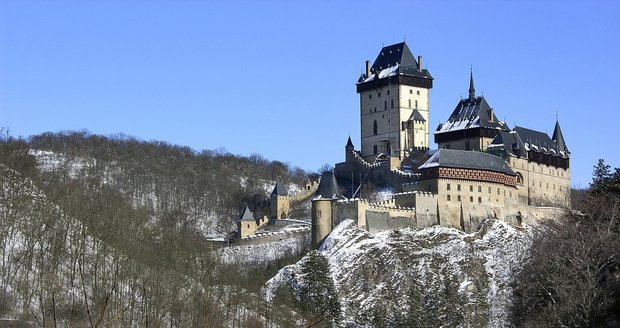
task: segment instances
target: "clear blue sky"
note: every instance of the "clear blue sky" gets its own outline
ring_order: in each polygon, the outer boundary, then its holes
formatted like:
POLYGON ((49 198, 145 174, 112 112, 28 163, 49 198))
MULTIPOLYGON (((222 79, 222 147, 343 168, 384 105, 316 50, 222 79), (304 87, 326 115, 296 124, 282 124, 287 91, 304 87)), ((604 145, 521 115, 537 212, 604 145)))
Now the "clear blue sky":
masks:
POLYGON ((620 166, 618 145, 620 90, 620 6, 618 1, 375 1, 221 1, 48 1, 4 0, 0 2, 0 126, 9 128, 12 135, 25 137, 47 131, 86 129, 97 134, 125 133, 145 140, 161 140, 202 150, 224 147, 232 153, 246 155, 257 153, 309 170, 316 170, 324 163, 342 162, 348 134, 359 147, 359 101, 354 85, 368 59, 373 61, 382 46, 406 40, 414 55, 420 55, 435 79, 431 95, 431 128, 450 115, 460 96, 467 93, 470 64, 473 68, 477 92, 484 94, 498 116, 509 123, 552 133, 557 110, 571 156, 573 187, 587 187, 596 160, 603 157, 611 166, 620 166))

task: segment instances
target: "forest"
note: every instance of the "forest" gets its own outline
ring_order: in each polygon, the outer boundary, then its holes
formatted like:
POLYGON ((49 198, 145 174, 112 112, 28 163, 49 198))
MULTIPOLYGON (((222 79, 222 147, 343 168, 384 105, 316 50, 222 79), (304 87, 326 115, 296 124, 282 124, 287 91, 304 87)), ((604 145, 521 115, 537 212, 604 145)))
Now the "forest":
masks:
MULTIPOLYGON (((158 141, 144 141, 124 135, 100 136, 85 131, 49 133, 24 138, 12 137, 5 130, 0 139, 0 316, 0 325, 47 327, 295 327, 300 326, 341 327, 337 288, 329 278, 328 265, 318 252, 283 252, 279 260, 251 265, 221 262, 208 247, 208 238, 214 236, 228 237, 243 206, 247 203, 259 216, 269 211, 266 193, 276 180, 295 187, 316 176, 284 162, 267 160, 262 155, 236 156, 222 149, 199 151, 158 141), (297 290, 282 290, 269 302, 262 286, 283 267, 303 258, 302 267, 308 283, 297 290)), ((573 192, 573 208, 565 217, 540 224, 533 236, 529 255, 513 279, 512 327, 614 327, 620 325, 620 169, 610 167, 601 159, 595 167, 590 188, 573 192)), ((418 321, 424 314, 410 313, 401 327, 418 321)))

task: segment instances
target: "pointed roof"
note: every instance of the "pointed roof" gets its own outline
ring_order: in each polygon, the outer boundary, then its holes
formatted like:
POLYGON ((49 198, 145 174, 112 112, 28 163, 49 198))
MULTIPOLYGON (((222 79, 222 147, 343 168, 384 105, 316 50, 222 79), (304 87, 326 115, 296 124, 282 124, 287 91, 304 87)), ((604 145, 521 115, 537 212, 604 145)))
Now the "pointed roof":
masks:
POLYGON ((246 206, 242 213, 237 221, 255 221, 254 215, 253 214, 250 210, 248 206, 246 206))
POLYGON ((520 157, 524 157, 526 153, 526 149, 525 145, 516 131, 504 132, 506 131, 500 131, 495 137, 489 146, 487 147, 486 152, 496 155, 504 154, 512 156, 520 157))
POLYGON ((333 171, 325 171, 322 175, 317 191, 313 199, 314 200, 326 199, 330 199, 334 200, 340 198, 341 196, 338 190, 339 190, 336 179, 334 175, 333 171))
POLYGON ((470 69, 470 78, 469 95, 469 99, 472 100, 475 98, 475 92, 473 76, 473 69, 474 68, 470 69))
POLYGON ((484 97, 480 95, 480 97, 461 99, 450 116, 447 122, 440 124, 436 130, 435 134, 438 134, 447 132, 477 128, 482 128, 495 129, 505 131, 509 131, 508 125, 504 122, 499 120, 490 106, 484 97))
POLYGON ((416 108, 412 113, 408 120, 411 121, 418 121, 425 122, 426 120, 416 108))
MULTIPOLYGON (((515 126, 514 130, 518 133, 526 148, 526 150, 560 157, 568 158, 570 154, 564 145, 562 149, 556 142, 556 141, 549 137, 547 133, 516 126, 515 126)), ((554 133, 556 139, 560 138, 554 133)), ((563 137, 561 137, 563 142, 564 142, 563 137)), ((559 125, 557 125, 559 129, 559 125)))
POLYGON ((273 190, 271 195, 286 196, 288 196, 288 192, 284 184, 279 181, 277 181, 275 186, 273 190))
POLYGON ((374 62, 371 68, 371 72, 370 76, 362 76, 358 82, 361 83, 372 81, 378 76, 379 79, 396 75, 404 75, 428 79, 433 79, 427 69, 419 69, 418 64, 411 51, 405 42, 401 42, 393 45, 383 47, 374 62))
POLYGON ((556 122, 552 138, 553 142, 554 140, 559 151, 563 150, 567 152, 568 152, 568 149, 565 143, 565 142, 560 126, 558 119, 556 122))
POLYGON ((345 149, 354 149, 354 146, 350 137, 349 135, 347 143, 345 147, 345 149))

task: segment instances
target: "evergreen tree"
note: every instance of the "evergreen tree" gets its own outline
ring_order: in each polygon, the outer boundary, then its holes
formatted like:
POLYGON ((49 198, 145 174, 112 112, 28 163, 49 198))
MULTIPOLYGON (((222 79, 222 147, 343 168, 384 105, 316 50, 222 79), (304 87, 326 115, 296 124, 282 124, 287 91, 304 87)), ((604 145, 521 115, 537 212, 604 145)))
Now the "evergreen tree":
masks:
POLYGON ((338 326, 340 319, 340 305, 332 279, 329 273, 329 267, 327 259, 318 251, 312 251, 306 256, 306 261, 302 264, 301 273, 303 276, 303 284, 299 295, 298 306, 306 315, 309 319, 312 325, 317 324, 328 327, 338 326))
POLYGON ((593 179, 590 185, 590 191, 593 193, 597 193, 601 192, 606 191, 608 185, 611 179, 610 165, 605 164, 604 159, 599 159, 597 164, 598 165, 594 166, 593 179))

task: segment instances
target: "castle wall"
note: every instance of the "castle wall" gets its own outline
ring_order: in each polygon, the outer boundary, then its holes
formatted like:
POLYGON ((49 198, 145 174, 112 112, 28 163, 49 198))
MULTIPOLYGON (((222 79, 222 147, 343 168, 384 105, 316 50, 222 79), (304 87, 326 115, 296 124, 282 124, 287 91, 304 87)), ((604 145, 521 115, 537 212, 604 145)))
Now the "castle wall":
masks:
POLYGON ((524 158, 509 157, 508 162, 513 170, 517 173, 521 175, 523 188, 519 189, 519 202, 532 205, 545 206, 570 207, 570 169, 565 169, 529 161, 524 158))
POLYGON ((472 137, 470 138, 465 138, 439 143, 438 146, 439 149, 447 149, 468 150, 472 150, 479 151, 485 149, 490 143, 492 139, 480 137, 472 137), (469 149, 466 147, 469 142, 469 149))

